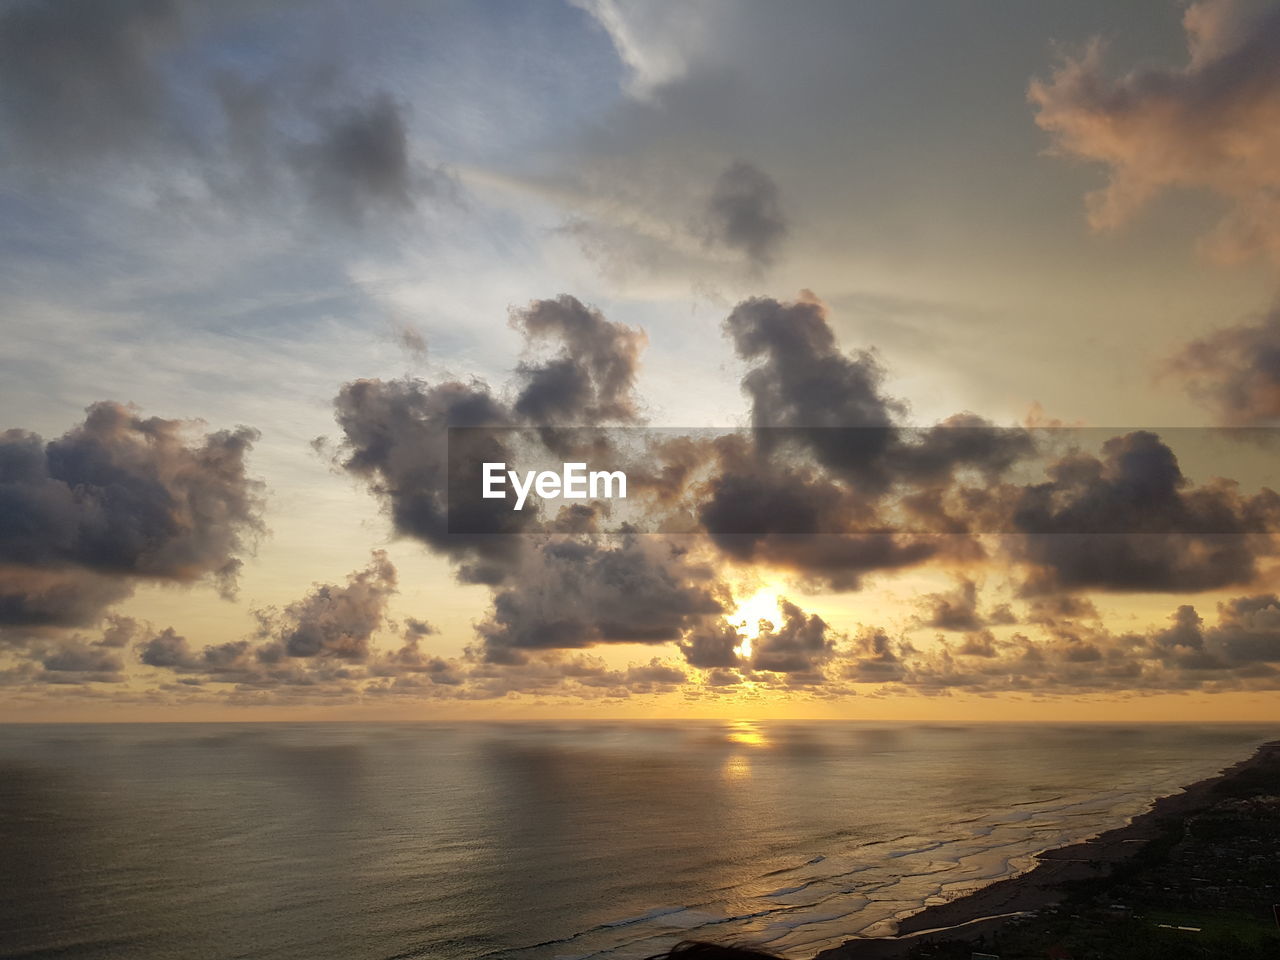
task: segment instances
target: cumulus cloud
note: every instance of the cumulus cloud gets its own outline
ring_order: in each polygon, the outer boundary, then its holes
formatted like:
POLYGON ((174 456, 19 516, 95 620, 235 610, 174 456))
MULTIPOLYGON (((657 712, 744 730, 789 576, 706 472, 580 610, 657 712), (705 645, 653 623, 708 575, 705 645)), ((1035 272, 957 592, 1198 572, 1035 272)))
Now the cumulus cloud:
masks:
POLYGON ((750 365, 741 386, 751 402, 751 417, 761 442, 803 440, 821 465, 866 493, 879 493, 892 482, 927 483, 948 481, 956 467, 967 467, 995 477, 1033 450, 1028 431, 1016 429, 999 430, 973 414, 959 414, 926 430, 903 430, 900 425, 908 412, 907 403, 887 395, 882 386, 887 373, 872 350, 844 351, 838 342, 824 303, 807 290, 790 304, 770 298, 753 298, 736 305, 723 325, 739 357, 750 365))
POLYGON ((972 580, 963 577, 957 584, 956 589, 947 593, 933 593, 924 598, 929 613, 922 621, 923 625, 941 630, 962 631, 978 630, 987 623, 978 610, 978 595, 977 584, 972 580))
POLYGON ((1164 372, 1181 380, 1190 395, 1209 409, 1219 424, 1227 426, 1280 426, 1280 312, 1273 311, 1258 320, 1223 328, 1185 344, 1167 362, 1164 372))
POLYGON ((295 658, 328 657, 361 663, 368 658, 372 636, 383 624, 388 600, 397 590, 397 571, 384 551, 375 551, 370 564, 364 569, 349 574, 345 585, 319 584, 304 598, 289 605, 281 613, 261 613, 264 632, 269 632, 274 642, 261 653, 264 658, 290 657, 295 658))
POLYGON ((642 331, 606 319, 599 311, 588 307, 572 296, 562 295, 554 299, 535 300, 523 308, 511 311, 511 324, 523 334, 531 350, 549 341, 561 347, 551 358, 525 361, 516 369, 521 386, 514 404, 515 414, 532 425, 569 424, 594 425, 611 421, 634 421, 639 413, 634 388, 640 355, 647 341, 642 331))
POLYGON ((1079 55, 1066 58, 1047 80, 1033 80, 1028 91, 1040 127, 1052 134, 1058 151, 1107 165, 1109 184, 1087 198, 1089 222, 1098 230, 1119 227, 1161 192, 1173 188, 1204 189, 1224 198, 1230 209, 1205 242, 1210 253, 1234 259, 1260 254, 1280 263, 1280 233, 1275 228, 1280 201, 1280 142, 1274 134, 1280 117, 1280 10, 1272 8, 1254 18, 1237 0, 1204 0, 1187 8, 1183 23, 1187 35, 1188 62, 1180 68, 1147 67, 1112 78, 1104 67, 1104 44, 1096 39, 1079 55))
MULTIPOLYGON (((299 702, 318 699, 353 703, 366 698, 398 697, 482 700, 522 694, 596 698, 616 698, 672 691, 690 679, 682 667, 658 657, 622 668, 610 666, 598 656, 564 652, 555 644, 536 644, 516 655, 487 657, 484 650, 474 650, 461 657, 443 657, 426 648, 437 629, 418 617, 404 620, 398 647, 378 646, 376 637, 393 626, 386 613, 396 585, 396 570, 383 552, 376 550, 367 566, 351 573, 343 584, 316 584, 307 595, 281 609, 258 610, 259 630, 236 641, 198 646, 172 628, 142 631, 132 646, 140 664, 178 679, 164 689, 177 700, 217 696, 220 702, 252 704, 299 702)), ((71 682, 119 678, 119 648, 111 646, 104 639, 91 647, 80 639, 34 647, 34 659, 2 675, 6 683, 71 682), (100 674, 114 663, 117 674, 100 674)), ((629 614, 619 610, 618 623, 629 614)))
POLYGON ((1079 452, 1066 455, 1048 467, 1049 480, 1019 489, 1013 514, 1014 526, 1027 534, 1013 542, 1013 549, 1039 570, 1023 588, 1028 593, 1083 589, 1165 592, 1192 592, 1250 583, 1259 572, 1258 561, 1275 551, 1271 535, 1280 519, 1280 496, 1268 489, 1246 496, 1233 481, 1220 480, 1194 487, 1183 474, 1173 450, 1151 431, 1136 431, 1105 441, 1101 458, 1079 452))
POLYGON ((179 674, 193 684, 215 682, 264 689, 286 686, 310 686, 322 691, 338 687, 354 693, 368 674, 363 666, 381 660, 410 667, 417 642, 431 630, 423 621, 411 620, 406 632, 406 644, 397 655, 378 654, 373 647, 375 635, 387 625, 387 607, 397 588, 397 571, 383 550, 374 552, 368 565, 349 574, 344 584, 316 584, 306 596, 280 609, 271 608, 255 611, 260 625, 255 634, 237 640, 197 647, 185 636, 170 627, 143 635, 133 647, 142 665, 179 674))
MULTIPOLYGON (((513 461, 509 442, 497 428, 524 426, 536 428, 635 420, 639 410, 634 386, 644 332, 611 321, 571 296, 535 301, 511 313, 511 323, 527 340, 526 356, 516 369, 508 400, 480 381, 431 383, 414 377, 395 381, 361 380, 345 384, 335 401, 336 418, 343 433, 339 462, 346 471, 363 479, 386 504, 398 533, 416 538, 457 562, 462 581, 497 585, 509 577, 521 561, 526 545, 516 534, 539 528, 537 506, 517 512, 503 501, 481 498, 479 472, 482 463, 513 461), (449 428, 477 428, 451 434, 449 428)), ((590 517, 576 519, 571 511, 563 520, 570 529, 590 525, 590 517)))
POLYGON ((677 644, 686 662, 693 667, 712 670, 719 668, 733 668, 741 665, 741 649, 744 638, 736 625, 725 618, 707 618, 694 628, 688 631, 677 644))
POLYGON ((834 654, 835 640, 824 620, 815 614, 808 614, 795 604, 784 598, 779 601, 782 623, 778 625, 766 622, 752 643, 751 666, 757 670, 791 674, 813 672, 834 654))
POLYGON ((0 669, 0 685, 30 685, 51 684, 63 686, 122 682, 126 679, 124 649, 149 631, 148 626, 132 618, 118 615, 104 617, 100 634, 95 638, 80 632, 41 629, 10 631, 0 635, 0 649, 11 663, 9 669, 0 669))
POLYGON ((445 511, 449 466, 442 457, 447 426, 503 427, 475 433, 493 459, 506 459, 509 428, 518 427, 545 445, 589 443, 595 452, 617 453, 601 424, 633 425, 639 416, 633 392, 643 336, 567 296, 512 311, 512 325, 527 338, 526 350, 508 385, 364 381, 346 385, 336 406, 345 437, 341 463, 385 500, 398 529, 453 560, 460 578, 490 586, 492 605, 465 657, 452 660, 430 654, 411 630, 398 650, 360 660, 365 672, 338 677, 344 685, 373 677, 380 692, 480 697, 519 691, 634 691, 644 680, 605 669, 578 651, 615 643, 673 644, 702 690, 800 691, 831 697, 862 683, 894 684, 921 691, 1175 686, 1190 681, 1170 670, 1209 669, 1184 657, 1175 666, 1157 633, 1112 635, 1082 591, 1187 592, 1251 583, 1262 574, 1280 504, 1271 490, 1248 494, 1226 479, 1195 485, 1183 474, 1173 449, 1154 433, 1139 431, 1109 437, 1096 454, 1079 446, 1086 434, 1056 432, 1050 442, 1024 426, 1001 429, 963 412, 924 429, 903 426, 908 408, 883 390, 884 374, 873 355, 842 350, 820 301, 808 294, 798 301, 746 300, 730 313, 724 331, 747 367, 742 379, 756 430, 660 438, 647 446, 635 490, 647 505, 685 517, 679 532, 595 534, 597 514, 567 528, 546 525, 553 518, 502 510, 483 532, 450 532, 445 511), (872 628, 849 636, 791 602, 750 641, 729 619, 734 606, 724 562, 785 570, 800 584, 851 591, 869 574, 929 563, 952 566, 956 589, 925 596, 913 629, 930 628, 948 635, 923 646, 872 628), (981 602, 970 564, 1003 566, 1026 611, 981 602), (1011 534, 993 549, 977 533, 1011 534), (579 423, 586 441, 561 425, 579 423))
POLYGON ((1274 593, 1234 598, 1219 605, 1216 625, 1209 625, 1192 604, 1179 605, 1164 624, 1139 632, 1113 632, 1100 623, 1054 619, 1037 638, 1018 633, 1001 639, 988 630, 966 635, 960 643, 921 647, 878 630, 863 631, 839 657, 844 678, 929 694, 952 691, 978 693, 1021 691, 1052 695, 1115 691, 1159 692, 1193 690, 1216 692, 1280 687, 1280 604, 1274 593))
POLYGON ((702 618, 718 615, 724 609, 724 592, 712 568, 692 561, 682 549, 663 537, 626 537, 616 544, 566 539, 541 545, 527 556, 516 582, 495 594, 493 614, 479 628, 486 658, 500 662, 518 661, 526 650, 580 648, 608 642, 661 643, 675 641, 702 618))
POLYGON ((191 423, 143 417, 121 404, 102 402, 89 407, 85 421, 61 437, 47 442, 33 433, 15 429, 0 435, 0 615, 7 624, 77 624, 95 620, 106 606, 130 594, 134 583, 145 580, 190 583, 203 579, 214 582, 225 595, 233 596, 241 558, 261 530, 261 485, 246 474, 246 457, 258 433, 246 427, 197 436, 191 423))
MULTIPOLYGON (((489 536, 493 533, 519 532, 533 515, 513 512, 500 502, 475 499, 473 511, 467 513, 467 529, 478 532, 471 536, 449 533, 449 491, 448 428, 453 427, 497 427, 513 423, 511 410, 480 383, 447 382, 433 385, 415 378, 395 381, 361 380, 345 384, 335 401, 335 416, 344 436, 340 462, 345 471, 365 481, 387 507, 397 532, 417 539, 459 562, 459 578, 467 582, 498 583, 509 573, 523 547, 519 538, 489 536)), ((476 441, 483 448, 473 450, 478 462, 509 459, 496 435, 478 435, 476 441)))
POLYGON ((845 352, 837 341, 824 304, 807 291, 794 303, 756 297, 736 305, 725 321, 725 332, 748 367, 741 384, 751 403, 753 433, 747 442, 730 437, 715 446, 719 469, 707 483, 698 518, 723 550, 738 559, 795 567, 838 589, 856 589, 864 573, 909 566, 964 547, 958 542, 904 534, 963 534, 981 513, 988 488, 1011 467, 1035 451, 1030 432, 1019 428, 1000 430, 972 414, 961 414, 926 429, 901 427, 908 406, 883 391, 885 371, 871 351, 845 352), (982 478, 978 485, 956 483, 964 471, 982 478))

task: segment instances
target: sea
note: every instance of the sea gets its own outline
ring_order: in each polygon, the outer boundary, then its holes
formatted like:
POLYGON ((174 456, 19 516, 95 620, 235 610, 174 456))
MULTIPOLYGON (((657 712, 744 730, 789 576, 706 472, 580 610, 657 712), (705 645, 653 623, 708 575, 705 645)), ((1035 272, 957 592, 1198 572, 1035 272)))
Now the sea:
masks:
POLYGON ((1248 756, 1278 728, 1252 725, 974 725, 680 720, 669 722, 518 723, 5 725, 0 735, 0 957, 72 960, 408 960, 535 960, 648 957, 685 938, 754 943, 798 960, 852 937, 890 934, 898 918, 1032 866, 1034 853, 1120 826, 1162 796, 1248 756))

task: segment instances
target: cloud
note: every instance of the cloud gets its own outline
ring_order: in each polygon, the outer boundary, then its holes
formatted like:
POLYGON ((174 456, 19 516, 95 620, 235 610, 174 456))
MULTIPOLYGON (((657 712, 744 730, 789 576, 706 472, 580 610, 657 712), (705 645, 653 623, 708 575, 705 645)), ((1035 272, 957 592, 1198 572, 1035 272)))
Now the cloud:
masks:
POLYGON ((71 155, 136 149, 140 140, 150 139, 165 129, 177 136, 161 65, 162 56, 182 37, 181 7, 167 0, 121 0, 107 4, 88 0, 11 3, 0 17, 0 108, 14 134, 9 144, 26 151, 40 162, 57 162, 71 155))
POLYGON ((823 303, 807 291, 794 303, 754 297, 735 306, 723 326, 739 357, 749 364, 741 385, 751 404, 753 431, 748 440, 730 437, 715 445, 719 470, 707 481, 697 517, 720 547, 733 558, 796 568, 837 589, 856 589, 863 573, 908 566, 964 548, 960 541, 899 534, 965 533, 990 494, 986 492, 1004 472, 1035 451, 1029 431, 997 428, 973 414, 960 414, 926 429, 901 427, 908 406, 883 391, 885 371, 871 351, 846 352, 839 346, 823 303), (955 485, 962 470, 982 476, 983 484, 962 491, 955 485), (948 492, 961 495, 949 513, 946 498, 948 492))
MULTIPOLYGON (((905 406, 880 393, 885 374, 875 355, 868 351, 847 354, 840 350, 823 304, 807 291, 798 302, 785 303, 769 298, 753 298, 737 304, 723 324, 739 358, 754 364, 741 383, 751 402, 752 424, 757 427, 839 428, 890 427, 894 416, 905 413, 905 406)), ((835 467, 853 466, 864 451, 818 448, 824 464, 835 467)), ((881 429, 866 431, 868 443, 886 443, 890 435, 881 429)))
POLYGON ((703 669, 732 668, 741 665, 740 649, 744 639, 737 626, 724 618, 712 619, 708 618, 687 633, 679 642, 678 646, 686 661, 690 666, 703 669))
MULTIPOLYGON (((1203 634, 1203 643, 1211 649, 1219 652, 1224 660, 1231 663, 1280 663, 1280 600, 1275 594, 1235 598, 1219 605, 1219 623, 1203 634)), ((1201 621, 1197 620, 1191 629, 1199 629, 1201 621)))
POLYGON ((642 331, 610 321, 572 296, 562 295, 554 299, 537 300, 511 313, 511 325, 523 334, 530 350, 547 341, 560 345, 560 349, 553 357, 539 361, 527 360, 516 369, 521 388, 514 404, 515 413, 525 422, 537 426, 556 424, 596 425, 607 421, 634 421, 638 415, 638 401, 633 391, 640 355, 648 340, 642 331))
POLYGON ((144 664, 155 667, 177 669, 196 669, 201 661, 193 652, 186 637, 178 634, 171 626, 137 644, 138 659, 144 664))
POLYGON ((1053 135, 1056 148, 1063 154, 1105 164, 1109 170, 1109 184, 1087 198, 1089 223, 1098 230, 1120 227, 1161 192, 1175 188, 1207 189, 1227 202, 1229 211, 1205 242, 1208 252, 1231 260, 1261 254, 1280 263, 1280 234, 1275 227, 1280 206, 1280 142, 1273 134, 1280 120, 1280 9, 1271 8, 1253 19, 1235 0, 1206 0, 1188 7, 1182 22, 1187 35, 1188 63, 1181 68, 1139 67, 1115 79, 1108 76, 1103 64, 1104 44, 1095 39, 1080 55, 1066 58, 1047 80, 1033 80, 1028 93, 1039 126, 1053 135))
MULTIPOLYGON (((1034 638, 1019 633, 1003 639, 986 630, 966 635, 961 643, 919 647, 879 630, 864 630, 849 646, 840 650, 837 663, 843 677, 858 682, 884 683, 890 689, 934 694, 952 690, 972 693, 1025 692, 1054 695, 1128 691, 1143 692, 1270 690, 1280 687, 1280 627, 1280 600, 1273 593, 1235 598, 1218 605, 1218 622, 1211 627, 1191 604, 1177 606, 1164 625, 1137 632, 1112 632, 1095 619, 1090 624, 1057 618, 1047 624, 1044 635, 1034 638)), ((1080 610, 1093 616, 1089 606, 1080 610)))
POLYGON ((997 428, 974 414, 958 414, 928 429, 905 430, 900 425, 908 412, 907 404, 886 394, 883 388, 886 371, 872 350, 844 351, 837 340, 825 305, 811 291, 803 291, 799 299, 788 304, 771 298, 753 298, 737 304, 723 324, 738 356, 750 365, 741 386, 751 402, 751 419, 759 442, 803 440, 819 464, 838 477, 858 486, 862 494, 879 494, 896 480, 918 484, 947 483, 956 467, 969 467, 993 478, 1034 450, 1027 430, 997 428))
POLYGON ((322 690, 335 686, 353 693, 368 674, 362 669, 365 664, 384 662, 398 667, 381 675, 411 668, 419 641, 432 630, 426 623, 411 619, 406 632, 405 647, 389 657, 374 650, 374 638, 385 625, 389 601, 396 591, 397 573, 384 551, 374 551, 367 566, 349 574, 344 584, 316 584, 307 595, 281 609, 271 608, 255 611, 260 626, 253 636, 218 644, 209 644, 199 649, 172 627, 145 635, 133 645, 139 661, 146 666, 176 672, 196 683, 219 682, 264 689, 283 686, 310 686, 322 690))
MULTIPOLYGON (((513 461, 508 442, 498 429, 448 433, 450 428, 542 427, 634 421, 639 415, 634 383, 645 338, 643 332, 611 320, 566 294, 555 299, 537 300, 511 313, 511 323, 525 338, 526 350, 509 390, 514 399, 506 400, 481 381, 431 383, 414 377, 394 381, 360 380, 345 384, 335 401, 336 418, 343 433, 339 461, 343 469, 360 478, 388 505, 396 530, 457 561, 461 581, 496 585, 508 578, 521 562, 526 546, 516 534, 536 529, 540 520, 536 508, 515 512, 503 501, 480 498, 479 468, 482 463, 513 461)), ((544 442, 555 444, 555 433, 543 433, 544 442)), ((564 519, 572 527, 576 515, 569 514, 564 519)))
POLYGON ((778 187, 771 177, 749 163, 739 160, 726 167, 717 179, 705 211, 708 243, 721 245, 744 254, 755 267, 760 268, 770 265, 789 228, 782 209, 778 187))
POLYGON ((96 621, 105 609, 131 595, 133 591, 133 582, 116 576, 105 576, 84 569, 52 570, 5 564, 0 566, 0 627, 56 627, 88 625, 96 621))
POLYGON ((85 623, 96 619, 104 607, 128 595, 138 580, 190 583, 203 579, 213 581, 226 596, 233 596, 241 558, 261 531, 261 485, 246 474, 246 457, 258 434, 246 426, 196 437, 192 423, 144 417, 118 403, 102 402, 89 407, 84 423, 48 443, 31 432, 14 429, 0 435, 0 616, 6 624, 85 623))
POLYGON ((1101 458, 1082 453, 1067 454, 1048 467, 1049 481, 1019 488, 1012 513, 1014 528, 1027 534, 1012 541, 1012 550, 1039 570, 1024 586, 1024 593, 1093 589, 1142 592, 1192 592, 1250 583, 1258 573, 1257 561, 1275 551, 1270 534, 1280 518, 1280 496, 1267 488, 1254 495, 1243 495, 1233 482, 1220 480, 1194 488, 1182 473, 1175 454, 1155 433, 1136 431, 1105 441, 1101 458))
POLYGON ((89 675, 96 679, 108 676, 118 680, 124 665, 119 654, 101 646, 89 644, 82 641, 71 640, 65 642, 46 652, 42 659, 41 663, 45 670, 52 673, 69 673, 89 675))
POLYGON ((570 212, 559 232, 575 240, 585 256, 613 283, 625 286, 638 280, 677 279, 703 294, 722 282, 736 287, 758 277, 777 260, 792 228, 781 188, 769 173, 743 160, 703 162, 685 170, 666 162, 649 164, 610 154, 574 177, 531 181, 527 187, 546 194, 570 212))
POLYGON ((705 4, 658 2, 628 2, 624 0, 573 0, 574 5, 588 12, 606 32, 629 73, 626 84, 629 93, 640 99, 649 99, 658 88, 682 77, 688 69, 693 54, 711 27, 705 4))
POLYGON ((414 177, 406 128, 401 108, 385 93, 379 93, 368 102, 336 112, 322 124, 316 140, 293 149, 293 163, 315 204, 355 224, 380 211, 385 214, 410 209, 414 206, 414 177))
POLYGON ((1218 423, 1227 426, 1280 426, 1280 312, 1272 311, 1260 319, 1217 330, 1182 346, 1165 364, 1165 373, 1179 379, 1192 397, 1212 411, 1218 423))
MULTIPOLYGON (((524 546, 520 538, 490 536, 500 532, 518 532, 533 516, 512 511, 499 501, 482 501, 473 493, 475 510, 467 513, 468 529, 481 531, 471 536, 449 533, 448 427, 504 426, 513 423, 513 413, 481 383, 446 382, 432 385, 416 378, 393 381, 359 380, 344 385, 335 401, 335 416, 344 436, 339 461, 344 470, 359 478, 386 504, 397 532, 415 538, 459 563, 458 577, 466 582, 499 583, 508 575, 524 546)), ((474 451, 478 460, 505 461, 509 458, 496 436, 486 435, 476 440, 485 447, 474 451)))
POLYGON ((976 582, 966 578, 960 578, 955 590, 945 594, 941 593, 931 594, 924 598, 925 603, 929 610, 927 618, 922 621, 923 625, 937 629, 955 631, 970 631, 977 630, 986 624, 978 609, 976 582))
POLYGON ((842 666, 842 675, 847 679, 857 682, 883 683, 902 680, 905 674, 902 657, 915 651, 907 644, 896 644, 885 631, 873 628, 861 630, 854 640, 842 666))
POLYGON ((354 228, 414 210, 416 198, 441 191, 449 177, 416 159, 404 109, 384 89, 362 89, 327 55, 308 61, 293 50, 265 71, 229 61, 217 47, 221 30, 236 29, 244 11, 233 6, 209 8, 182 0, 29 0, 10 4, 0 16, 0 117, 15 157, 38 179, 60 178, 88 171, 102 177, 104 164, 116 164, 107 176, 122 178, 138 175, 154 189, 137 195, 164 196, 170 204, 219 203, 218 214, 261 217, 307 209, 354 228), (175 59, 184 62, 181 78, 172 68, 175 59))
POLYGON ((752 643, 751 665, 754 669, 779 673, 811 673, 832 657, 835 647, 835 638, 831 635, 827 624, 817 614, 808 614, 792 602, 782 598, 778 603, 783 617, 780 625, 765 623, 752 643))
POLYGON ((147 631, 144 625, 129 617, 112 615, 106 618, 101 634, 95 640, 78 632, 52 631, 41 629, 22 631, 8 631, 0 636, 0 645, 12 665, 6 670, 0 668, 0 685, 27 685, 50 684, 66 686, 102 683, 122 683, 126 678, 122 650, 147 631))
POLYGON ((479 627, 486 658, 499 662, 518 662, 526 650, 571 649, 613 642, 665 643, 677 640, 702 618, 720 615, 727 599, 712 568, 692 561, 680 547, 664 538, 653 536, 627 536, 615 544, 575 540, 559 540, 542 545, 525 556, 518 579, 494 595, 492 615, 479 627))
POLYGON ((642 688, 641 674, 621 675, 573 652, 617 643, 674 644, 701 689, 728 688, 750 681, 753 690, 800 691, 835 697, 854 683, 894 684, 921 691, 1078 688, 1177 685, 1154 633, 1111 635, 1080 590, 1194 591, 1252 582, 1272 550, 1268 531, 1280 514, 1280 499, 1269 490, 1247 495, 1229 480, 1193 485, 1182 473, 1172 449, 1152 432, 1109 436, 1098 455, 1081 450, 1077 434, 1055 434, 1050 443, 1024 427, 1000 428, 965 412, 923 429, 903 426, 907 407, 883 391, 883 372, 872 354, 842 351, 820 301, 807 294, 794 304, 755 298, 733 308, 724 331, 748 367, 742 379, 757 430, 660 437, 646 446, 635 492, 656 510, 684 516, 681 532, 596 534, 596 512, 565 533, 554 518, 503 510, 479 533, 450 532, 444 503, 454 504, 444 452, 447 426, 498 427, 474 432, 488 459, 505 459, 513 426, 553 453, 566 444, 617 453, 605 423, 627 428, 640 418, 633 387, 644 336, 570 297, 539 301, 512 312, 512 325, 526 337, 526 348, 509 384, 357 381, 344 387, 335 407, 345 436, 340 461, 387 503, 397 528, 453 561, 462 580, 489 585, 492 605, 465 657, 451 661, 423 650, 422 631, 407 631, 402 646, 386 655, 361 648, 362 668, 334 678, 344 688, 372 677, 380 694, 482 697, 518 692, 606 691, 609 697, 642 688), (725 614, 734 608, 722 561, 791 572, 800 585, 857 590, 864 575, 927 563, 953 566, 957 589, 926 596, 919 626, 960 635, 922 648, 873 628, 849 637, 791 603, 749 643, 725 614), (1013 565, 1032 637, 1000 630, 1020 622, 1009 605, 982 606, 975 581, 961 570, 973 563, 1013 565), (977 533, 1012 534, 992 553, 977 533), (1033 467, 1044 468, 1044 481, 1025 480, 1033 467))
POLYGON ((397 589, 396 570, 384 551, 375 551, 368 567, 348 575, 346 585, 319 584, 304 598, 289 605, 280 613, 260 613, 264 629, 273 638, 274 646, 264 650, 262 656, 284 656, 295 658, 330 657, 346 661, 363 662, 369 658, 371 638, 383 624, 388 601, 397 589))

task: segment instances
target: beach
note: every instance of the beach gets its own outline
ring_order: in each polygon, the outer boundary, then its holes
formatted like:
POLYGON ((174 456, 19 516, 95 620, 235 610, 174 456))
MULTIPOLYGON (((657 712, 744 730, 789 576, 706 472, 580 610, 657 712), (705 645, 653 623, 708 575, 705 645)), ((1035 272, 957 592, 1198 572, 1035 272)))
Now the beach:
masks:
POLYGON ((1127 825, 1100 833, 1097 837, 1042 852, 1031 870, 980 888, 960 898, 930 906, 899 921, 896 936, 850 940, 840 947, 820 952, 817 960, 885 960, 912 955, 912 950, 933 941, 989 941, 1012 924, 1024 924, 1039 911, 1061 902, 1091 883, 1104 890, 1108 879, 1163 841, 1167 843, 1181 835, 1188 821, 1221 803, 1243 783, 1261 780, 1267 788, 1280 781, 1280 740, 1261 745, 1254 754, 1215 775, 1193 783, 1180 792, 1157 799, 1148 811, 1134 818, 1127 825))

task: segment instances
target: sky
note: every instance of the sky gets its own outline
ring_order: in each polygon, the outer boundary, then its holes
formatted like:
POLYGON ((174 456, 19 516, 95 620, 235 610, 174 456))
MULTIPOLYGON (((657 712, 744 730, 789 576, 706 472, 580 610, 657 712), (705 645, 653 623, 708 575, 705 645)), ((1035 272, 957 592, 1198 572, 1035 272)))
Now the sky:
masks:
POLYGON ((943 720, 1261 720, 1280 706, 1280 625, 1272 433, 1280 417, 1280 6, 1261 2, 834 2, 551 0, 536 2, 7 0, 0 12, 0 720, 514 719, 702 716, 943 720), (448 528, 448 428, 587 428, 611 457, 630 441, 639 532, 610 532, 600 503, 571 518, 540 505, 511 534, 469 535, 448 528))

